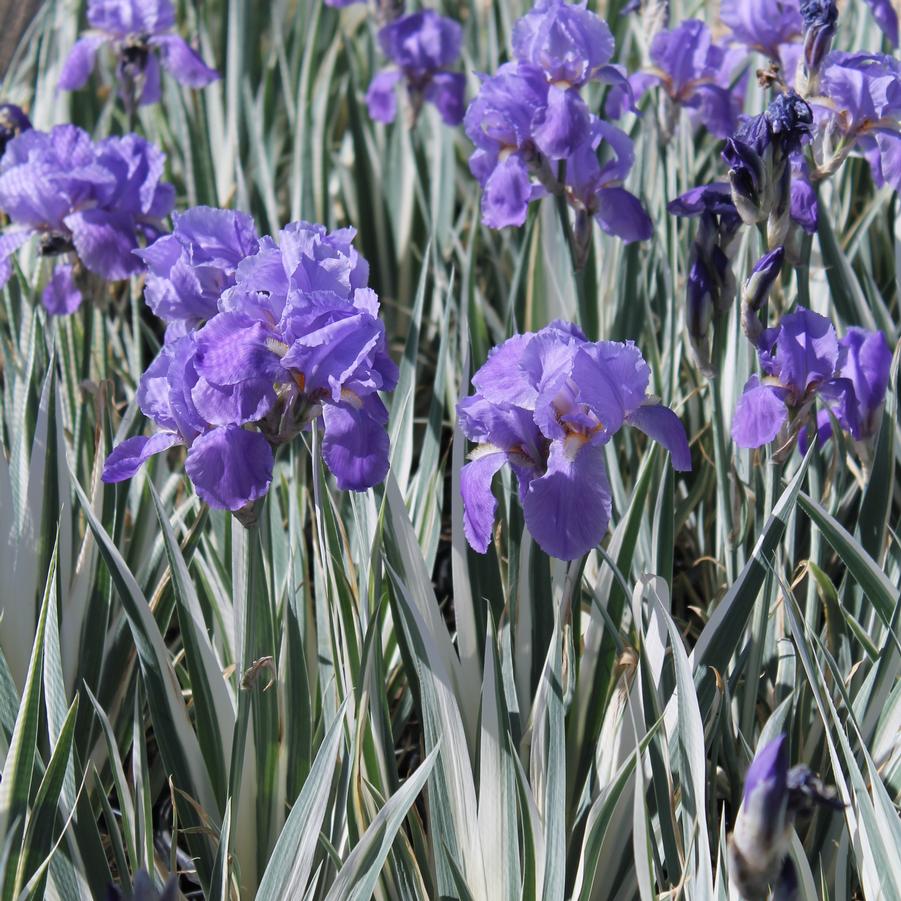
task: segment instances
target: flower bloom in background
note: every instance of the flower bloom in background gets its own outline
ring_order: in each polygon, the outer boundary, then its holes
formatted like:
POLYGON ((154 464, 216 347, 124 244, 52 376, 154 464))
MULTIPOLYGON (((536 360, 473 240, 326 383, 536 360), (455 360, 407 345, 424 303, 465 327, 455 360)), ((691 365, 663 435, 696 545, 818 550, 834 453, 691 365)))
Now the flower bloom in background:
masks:
POLYGON ((818 426, 823 427, 831 414, 842 428, 856 440, 864 440, 875 434, 888 381, 891 354, 883 335, 854 328, 840 343, 830 320, 800 306, 796 312, 786 315, 776 327, 762 331, 757 342, 762 375, 752 375, 746 383, 733 417, 732 436, 738 447, 757 448, 778 439, 779 451, 790 448, 801 429, 809 425, 817 397, 823 404, 826 417, 819 420, 818 426))
POLYGON ((628 135, 591 113, 579 90, 591 80, 627 84, 619 71, 608 64, 614 45, 608 25, 581 5, 576 7, 559 0, 544 0, 515 25, 512 39, 516 61, 502 65, 494 76, 484 76, 478 95, 470 104, 464 120, 465 131, 476 147, 470 158, 470 170, 482 186, 482 221, 491 229, 524 224, 530 202, 552 193, 563 197, 576 214, 574 254, 578 264, 584 262, 592 217, 605 231, 627 242, 647 239, 653 234, 652 224, 636 198, 621 187, 634 161, 633 145, 628 135), (613 151, 614 159, 601 165, 597 150, 602 146, 613 151))
POLYGON ((145 263, 148 271, 144 294, 146 302, 155 315, 168 324, 168 337, 183 333, 217 314, 219 297, 228 288, 234 285, 237 266, 246 257, 256 253, 260 242, 251 216, 241 212, 201 206, 173 216, 173 231, 137 253, 145 263))
POLYGON ((722 0, 720 7, 720 16, 724 24, 730 28, 733 41, 764 54, 774 61, 779 61, 784 45, 795 43, 804 31, 798 0, 722 0))
POLYGON ((746 774, 741 804, 729 842, 729 871, 743 897, 752 901, 769 897, 768 886, 776 886, 776 897, 795 897, 797 875, 788 854, 792 827, 797 816, 809 812, 817 804, 840 810, 845 806, 836 799, 834 791, 828 787, 805 765, 788 768, 787 736, 781 734, 758 750, 746 774))
MULTIPOLYGON (((141 240, 154 241, 163 231, 163 219, 170 213, 175 195, 172 186, 161 181, 165 156, 153 145, 137 135, 108 138, 94 143, 82 129, 64 124, 47 133, 29 129, 10 142, 0 162, 0 207, 12 222, 0 238, 0 287, 11 276, 10 256, 31 238, 38 236, 41 256, 74 255, 86 269, 106 280, 125 279, 141 270, 142 263, 134 254, 141 240)), ((58 268, 42 299, 51 313, 71 313, 81 301, 69 262, 58 268)))
POLYGON ((877 23, 893 47, 897 48, 899 43, 899 29, 898 12, 893 4, 893 0, 866 0, 877 23))
POLYGON ((16 137, 23 132, 32 128, 29 118, 21 108, 13 104, 0 104, 0 157, 2 157, 7 145, 16 137))
POLYGON ((518 479, 520 498, 529 532, 546 553, 562 559, 577 559, 598 544, 607 531, 612 505, 603 448, 625 424, 636 426, 670 450, 674 468, 683 472, 691 468, 690 451, 683 426, 673 412, 646 394, 651 371, 633 343, 589 342, 576 327, 557 321, 538 332, 515 335, 496 348, 472 379, 476 393, 457 404, 458 419, 464 435, 478 445, 461 472, 465 534, 471 547, 483 554, 490 543, 497 503, 490 488, 494 476, 507 463, 518 479))
POLYGON ((105 44, 111 44, 117 59, 117 72, 128 104, 137 96, 139 104, 152 104, 160 99, 160 62, 178 81, 192 88, 201 88, 218 79, 219 73, 207 65, 196 52, 178 35, 174 33, 175 15, 171 0, 89 0, 87 14, 90 30, 76 42, 64 65, 59 84, 60 89, 72 91, 84 87, 94 66, 97 51, 105 44))
MULTIPOLYGON (((272 476, 273 448, 290 441, 320 418, 324 428, 322 455, 342 489, 363 490, 383 480, 388 468, 387 411, 377 393, 394 389, 398 370, 387 354, 384 327, 378 318, 379 300, 368 286, 368 264, 352 247, 352 228, 329 233, 320 226, 295 221, 280 232, 278 242, 268 236, 259 240, 253 253, 217 271, 230 283, 218 298, 217 308, 200 328, 168 341, 143 377, 137 399, 142 410, 159 428, 155 435, 130 438, 113 450, 104 467, 103 480, 114 483, 131 477, 151 455, 179 443, 189 447, 185 467, 200 498, 214 507, 238 511, 265 495, 272 476)), ((183 294, 185 314, 172 313, 172 321, 187 322, 196 317, 196 294, 183 294)), ((249 224, 237 214, 219 217, 219 226, 228 222, 249 241, 249 224)), ((209 224, 209 210, 193 210, 181 219, 197 214, 209 224)), ((177 304, 180 285, 173 283, 172 303, 177 304)), ((210 251, 206 236, 201 243, 210 251)))
POLYGON ((380 71, 370 84, 366 98, 370 116, 377 121, 387 123, 393 122, 397 114, 396 88, 399 82, 404 81, 414 122, 424 101, 432 102, 448 125, 457 125, 463 120, 466 77, 461 73, 446 71, 459 57, 462 40, 462 28, 458 23, 431 10, 425 10, 398 18, 381 28, 377 36, 382 51, 398 68, 380 71))
MULTIPOLYGON (((687 20, 672 30, 659 32, 653 39, 650 49, 651 67, 631 75, 628 80, 635 102, 653 87, 659 85, 668 100, 668 112, 664 119, 664 135, 671 136, 675 123, 675 117, 680 109, 685 109, 694 122, 701 123, 715 136, 725 138, 735 131, 738 113, 742 105, 741 89, 731 89, 732 75, 738 62, 739 51, 730 51, 714 43, 708 25, 698 20, 687 20)), ((620 86, 612 89, 604 109, 609 117, 618 118, 632 103, 629 91, 620 86)))
POLYGON ((901 62, 890 56, 880 54, 832 52, 823 61, 820 89, 825 98, 812 99, 816 105, 819 123, 816 149, 823 159, 821 170, 822 175, 831 175, 841 164, 852 149, 860 152, 869 162, 877 188, 887 184, 895 190, 901 190, 901 128, 898 123, 901 112, 901 62))

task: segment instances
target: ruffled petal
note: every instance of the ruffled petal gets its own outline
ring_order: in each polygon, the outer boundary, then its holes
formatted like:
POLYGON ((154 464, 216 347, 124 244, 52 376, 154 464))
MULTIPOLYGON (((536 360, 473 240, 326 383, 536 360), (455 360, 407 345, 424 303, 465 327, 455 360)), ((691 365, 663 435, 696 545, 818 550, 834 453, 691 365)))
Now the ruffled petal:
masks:
POLYGON ((108 40, 104 35, 87 35, 76 42, 69 54, 63 67, 58 86, 61 90, 72 91, 79 89, 85 85, 94 67, 97 50, 108 40))
POLYGON ((462 73, 438 72, 433 75, 426 90, 425 96, 427 100, 434 104, 445 123, 452 126, 458 125, 463 121, 465 110, 465 98, 466 78, 462 73))
POLYGON ((490 228, 503 228, 509 226, 522 226, 525 222, 531 195, 530 177, 525 162, 516 154, 512 154, 496 166, 485 184, 482 199, 482 222, 490 228))
POLYGON ((51 278, 42 293, 41 298, 42 305, 52 315, 68 315, 75 312, 82 303, 82 295, 75 283, 72 265, 63 264, 56 267, 51 278))
POLYGON ((346 490, 363 491, 383 481, 389 469, 389 440, 386 430, 387 412, 377 395, 371 395, 364 399, 362 407, 358 408, 350 404, 325 405, 323 411, 325 431, 322 447, 323 458, 336 479, 339 489, 346 490))
POLYGON ((271 447, 262 434, 233 425, 214 429, 195 439, 187 456, 184 469, 192 481, 199 497, 211 507, 236 511, 265 495, 272 479, 273 457, 271 447))
POLYGON ((402 77, 401 71, 391 69, 379 72, 373 79, 367 92, 366 101, 370 116, 373 120, 387 124, 395 120, 397 113, 396 85, 402 77))
POLYGON ((547 554, 566 560, 571 560, 583 556, 600 542, 608 528, 612 507, 612 501, 606 470, 603 445, 597 444, 579 444, 576 439, 552 442, 546 474, 531 481, 524 495, 523 506, 526 524, 534 539, 547 554))
POLYGON ((140 262, 132 252, 137 246, 134 230, 134 220, 130 214, 110 212, 99 209, 89 209, 67 215, 64 222, 71 232, 73 242, 79 257, 88 269, 108 280, 126 279, 142 269, 140 262))

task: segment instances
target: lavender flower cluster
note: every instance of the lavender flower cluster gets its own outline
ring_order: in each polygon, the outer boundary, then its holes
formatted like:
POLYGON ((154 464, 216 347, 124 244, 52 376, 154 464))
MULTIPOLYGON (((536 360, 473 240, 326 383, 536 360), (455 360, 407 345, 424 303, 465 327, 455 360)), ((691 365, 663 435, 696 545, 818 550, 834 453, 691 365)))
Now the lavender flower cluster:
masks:
POLYGON ((466 112, 463 126, 476 148, 470 159, 470 169, 483 188, 482 219, 491 228, 523 225, 530 202, 550 194, 562 197, 576 212, 576 257, 585 256, 592 218, 607 232, 627 242, 650 239, 654 227, 637 197, 621 186, 634 162, 633 142, 623 131, 591 112, 580 91, 592 81, 629 87, 621 71, 609 64, 615 43, 607 23, 581 5, 572 5, 560 0, 539 0, 534 9, 515 24, 512 36, 514 61, 504 64, 494 76, 483 76, 480 90, 466 112), (610 157, 601 164, 599 153, 610 157))
MULTIPOLYGON (((394 66, 376 74, 366 94, 370 115, 383 123, 397 118, 397 86, 404 85, 412 121, 429 101, 449 126, 462 122, 475 147, 468 164, 482 187, 482 220, 490 229, 524 225, 531 202, 554 195, 572 212, 574 263, 585 262, 593 222, 626 242, 650 239, 653 225, 637 197, 622 186, 634 163, 634 143, 624 131, 592 112, 585 97, 592 82, 609 85, 604 114, 613 119, 635 112, 643 95, 657 89, 664 103, 663 139, 671 139, 682 108, 693 126, 725 139, 723 179, 692 189, 669 204, 669 213, 698 220, 687 271, 687 330, 695 361, 713 377, 712 329, 741 296, 741 324, 761 367, 748 380, 731 423, 736 446, 754 449, 775 442, 778 456, 815 438, 826 442, 837 424, 865 454, 879 427, 892 354, 883 335, 852 327, 839 339, 830 320, 801 306, 767 327, 767 302, 795 248, 797 231, 817 231, 817 183, 833 175, 853 151, 867 158, 877 186, 901 187, 901 70, 887 54, 829 52, 839 24, 833 0, 722 0, 721 17, 732 32, 718 44, 705 24, 694 19, 658 33, 649 44, 649 66, 630 75, 610 62, 615 45, 609 26, 583 4, 540 0, 512 31, 513 59, 482 81, 464 116, 465 75, 450 70, 462 51, 462 27, 428 9, 402 16, 392 3, 380 6, 379 47, 394 66), (762 77, 774 96, 759 115, 739 116, 747 79, 738 45, 768 56, 773 65, 762 77), (743 227, 765 225, 768 247, 740 290, 732 265, 743 227)), ((80 306, 86 274, 117 281, 144 271, 147 306, 166 324, 165 344, 140 381, 136 401, 158 430, 126 439, 109 455, 102 476, 109 483, 131 478, 151 456, 180 444, 187 448, 185 468, 201 498, 212 506, 241 512, 268 492, 276 448, 321 421, 323 456, 341 488, 363 490, 384 480, 388 467, 387 411, 378 393, 392 390, 397 380, 365 261, 353 248, 354 229, 331 232, 306 222, 292 222, 275 237, 259 235, 249 215, 201 206, 173 216, 172 233, 165 232, 175 193, 163 179, 164 154, 136 134, 94 141, 74 125, 37 132, 20 109, 0 106, 0 206, 10 221, 0 238, 0 283, 10 279, 12 254, 34 237, 42 257, 61 256, 41 295, 49 313, 71 313, 80 306)), ((692 468, 687 436, 675 413, 647 394, 651 371, 634 343, 591 342, 576 326, 556 321, 539 332, 515 335, 491 352, 457 411, 463 434, 477 445, 461 474, 466 538, 479 553, 490 546, 496 507, 491 480, 506 463, 515 475, 527 527, 542 549, 565 560, 580 557, 602 540, 612 514, 606 447, 623 425, 632 425, 664 445, 678 471, 692 468)), ((159 100, 159 59, 181 82, 200 88, 217 76, 177 33, 170 0, 89 0, 89 31, 77 42, 64 68, 60 86, 72 90, 86 83, 99 47, 112 45, 125 104, 159 100)), ((898 41, 891 6, 873 1, 873 11, 890 40, 898 41)))
POLYGON ((213 507, 239 511, 265 495, 272 479, 273 449, 292 440, 316 420, 323 424, 322 455, 342 489, 363 490, 384 480, 388 467, 387 411, 377 393, 394 389, 398 372, 387 351, 377 295, 368 287, 368 265, 352 246, 353 228, 328 233, 323 227, 304 222, 292 222, 275 237, 257 237, 251 219, 241 213, 201 207, 176 218, 174 231, 143 251, 149 272, 146 294, 149 305, 168 323, 166 343, 142 377, 136 398, 142 411, 159 429, 152 437, 137 435, 122 442, 109 456, 103 470, 104 482, 130 479, 151 456, 179 444, 188 447, 185 468, 200 498, 213 507))
POLYGON ((81 304, 82 294, 77 284, 76 265, 106 280, 125 279, 141 271, 141 262, 133 253, 143 241, 154 241, 164 230, 164 219, 172 209, 175 189, 163 181, 164 154, 140 136, 110 137, 94 143, 86 132, 72 125, 60 125, 47 133, 28 128, 8 143, 0 161, 0 207, 11 221, 0 238, 0 287, 12 276, 11 255, 35 237, 42 257, 62 257, 41 297, 50 313, 71 313, 81 304))

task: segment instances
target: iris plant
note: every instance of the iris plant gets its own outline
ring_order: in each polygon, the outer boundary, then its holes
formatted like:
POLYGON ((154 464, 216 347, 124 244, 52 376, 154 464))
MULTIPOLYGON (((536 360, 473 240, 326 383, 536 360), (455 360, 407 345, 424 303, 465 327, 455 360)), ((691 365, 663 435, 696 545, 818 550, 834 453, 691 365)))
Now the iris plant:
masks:
POLYGON ((761 374, 749 377, 735 411, 732 427, 733 438, 739 447, 754 448, 776 441, 780 451, 790 449, 799 432, 810 423, 817 398, 824 405, 816 425, 830 434, 830 414, 854 440, 863 441, 875 435, 888 383, 891 353, 883 334, 855 328, 839 341, 829 319, 800 306, 796 312, 785 315, 776 327, 763 330, 757 341, 761 374))
POLYGON ((629 87, 621 71, 608 64, 615 45, 607 23, 583 7, 558 0, 542 0, 513 28, 514 61, 501 66, 494 76, 484 76, 478 96, 470 103, 463 123, 476 149, 470 159, 470 169, 483 188, 482 219, 491 228, 523 225, 530 202, 550 194, 560 196, 576 213, 574 256, 578 265, 584 262, 592 218, 604 230, 627 242, 650 239, 654 228, 636 197, 621 187, 634 161, 633 144, 625 133, 591 113, 580 91, 588 82, 599 81, 629 87), (612 153, 603 164, 598 157, 601 147, 612 153))
POLYGON ((278 241, 268 236, 256 241, 250 222, 237 215, 194 210, 182 217, 208 229, 189 232, 182 227, 176 263, 169 271, 159 270, 148 287, 149 303, 164 295, 172 321, 188 323, 208 316, 199 328, 169 339, 142 378, 137 398, 142 411, 159 429, 152 437, 134 436, 118 445, 106 460, 102 478, 109 483, 130 478, 152 455, 180 443, 188 447, 185 469, 201 499, 214 507, 240 511, 264 495, 272 478, 273 450, 320 419, 324 429, 322 452, 341 489, 363 490, 383 480, 388 467, 387 411, 377 393, 393 389, 398 373, 386 350, 384 326, 378 318, 379 300, 368 286, 368 264, 352 247, 352 228, 329 233, 320 226, 295 221, 280 232, 278 241), (180 266, 186 238, 205 251, 197 268, 180 266), (209 235, 212 230, 250 251, 235 265, 236 244, 223 241, 213 250, 209 235), (219 285, 224 287, 213 310, 207 304, 219 285), (208 296, 194 290, 204 281, 208 296))
POLYGON ((71 313, 81 301, 71 266, 74 257, 88 270, 106 280, 122 280, 142 270, 141 262, 134 253, 142 241, 154 241, 163 231, 163 218, 169 214, 174 201, 174 188, 162 180, 164 156, 154 145, 134 134, 93 142, 87 133, 72 125, 61 125, 47 133, 33 129, 24 132, 9 143, 0 163, 0 207, 12 222, 0 238, 0 287, 11 277, 11 255, 33 237, 38 237, 41 256, 65 256, 67 261, 59 265, 43 298, 50 313, 71 313))
POLYGON ((379 44, 383 52, 398 68, 384 69, 374 77, 366 96, 370 117, 384 123, 393 122, 397 114, 396 87, 401 81, 405 84, 413 120, 417 117, 424 101, 432 102, 448 125, 456 125, 462 121, 464 112, 465 75, 447 70, 459 57, 463 30, 458 23, 431 10, 426 10, 397 18, 381 28, 378 35, 379 44))
POLYGON ((175 14, 171 0, 89 0, 87 14, 90 29, 76 42, 65 63, 58 86, 65 90, 75 90, 84 86, 92 71, 98 50, 105 45, 111 45, 117 60, 117 71, 127 103, 137 96, 139 104, 151 104, 160 100, 160 63, 180 82, 190 87, 201 88, 218 79, 219 75, 175 31, 175 14))
POLYGON ((675 413, 647 394, 650 369, 633 343, 590 342, 575 326, 557 321, 536 333, 516 334, 491 352, 486 362, 472 378, 475 393, 458 404, 458 417, 463 434, 478 445, 461 472, 465 536, 475 550, 484 554, 491 541, 496 504, 491 488, 493 477, 507 463, 517 478, 526 525, 539 546, 551 555, 565 560, 580 557, 597 545, 607 531, 612 505, 605 460, 605 446, 624 425, 634 426, 660 442, 671 452, 674 469, 691 470, 691 456, 684 428, 675 413))

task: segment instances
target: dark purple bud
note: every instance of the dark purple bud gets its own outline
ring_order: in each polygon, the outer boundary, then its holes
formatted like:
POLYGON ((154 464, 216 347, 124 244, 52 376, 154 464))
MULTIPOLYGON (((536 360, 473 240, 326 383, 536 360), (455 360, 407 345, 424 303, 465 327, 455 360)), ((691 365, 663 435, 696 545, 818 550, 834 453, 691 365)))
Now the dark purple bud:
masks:
POLYGON ((793 89, 781 94, 771 103, 764 114, 771 135, 771 139, 783 157, 800 150, 801 146, 810 136, 813 120, 813 114, 809 105, 793 89))
POLYGON ((760 259, 755 265, 743 288, 742 297, 742 328, 749 340, 756 344, 763 329, 762 325, 756 315, 768 298, 771 289, 782 269, 785 253, 784 246, 778 246, 760 259))
POLYGON ((729 179, 732 191, 732 199, 741 218, 746 224, 754 224, 766 218, 769 213, 765 203, 767 176, 765 163, 760 155, 751 145, 736 137, 727 140, 722 156, 729 167, 729 179))
POLYGON ((744 284, 743 301, 755 310, 759 310, 767 298, 773 284, 780 274, 783 265, 785 252, 783 246, 779 246, 760 258, 754 266, 751 274, 744 284))
POLYGON ((788 773, 786 782, 789 795, 788 808, 794 812, 810 812, 817 803, 841 811, 845 805, 837 798, 835 789, 824 784, 822 780, 805 765, 800 764, 791 768, 788 773))
POLYGON ((700 257, 696 256, 689 269, 686 293, 686 324, 690 345, 699 368, 708 376, 713 375, 710 357, 710 329, 715 310, 714 296, 716 292, 715 283, 705 263, 700 257))
POLYGON ((838 12, 835 0, 802 0, 800 10, 804 25, 804 56, 808 77, 818 72, 823 59, 829 50, 836 31, 838 12))

